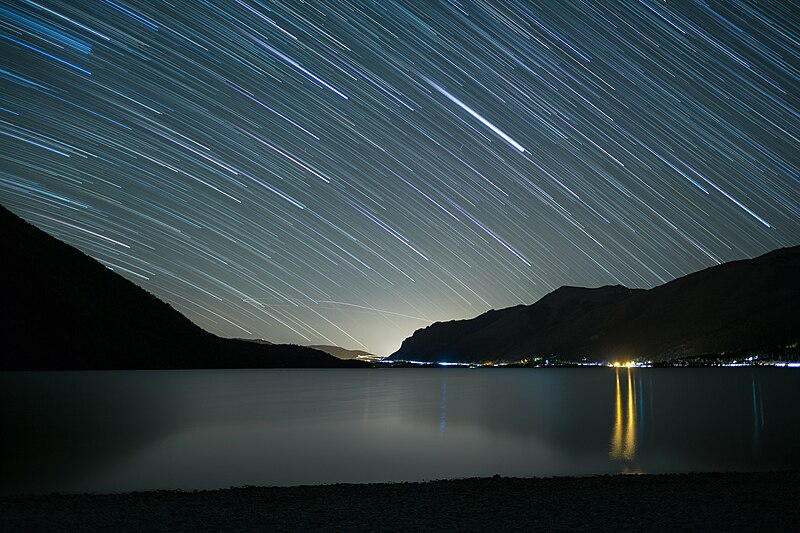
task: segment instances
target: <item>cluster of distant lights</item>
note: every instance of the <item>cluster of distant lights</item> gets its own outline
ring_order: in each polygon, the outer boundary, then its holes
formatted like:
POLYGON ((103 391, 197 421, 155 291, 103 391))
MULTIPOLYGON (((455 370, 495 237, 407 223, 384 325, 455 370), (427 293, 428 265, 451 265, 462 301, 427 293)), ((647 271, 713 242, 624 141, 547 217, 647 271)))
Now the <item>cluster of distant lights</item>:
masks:
POLYGON ((627 368, 642 367, 651 367, 653 366, 651 361, 646 361, 642 362, 636 361, 630 361, 622 363, 618 362, 610 363, 605 363, 606 366, 612 366, 616 368, 623 367, 627 368))
MULTIPOLYGON (((387 364, 396 363, 403 363, 415 365, 435 365, 443 367, 468 367, 472 368, 485 367, 501 367, 515 365, 526 364, 531 360, 524 360, 505 362, 496 362, 492 361, 478 362, 441 362, 410 360, 389 360, 384 358, 376 362, 387 364)), ((634 368, 653 367, 652 361, 629 361, 624 363, 600 361, 581 361, 573 362, 544 360, 541 363, 537 362, 534 366, 544 367, 553 366, 561 366, 568 364, 571 366, 579 366, 596 367, 600 366, 609 367, 619 367, 634 368)))
MULTIPOLYGON (((653 361, 627 361, 623 362, 593 361, 555 361, 545 360, 533 366, 537 367, 576 366, 586 367, 633 368, 650 368, 654 366, 653 361)), ((444 362, 409 360, 389 360, 385 358, 375 361, 384 364, 403 363, 407 364, 425 366, 435 365, 441 367, 467 367, 471 368, 488 367, 500 367, 525 364, 530 360, 525 360, 506 362, 444 362)), ((755 358, 751 357, 741 361, 709 363, 704 366, 726 367, 772 366, 782 368, 800 368, 800 362, 760 361, 755 358)), ((673 366, 690 366, 681 364, 673 362, 673 366)))

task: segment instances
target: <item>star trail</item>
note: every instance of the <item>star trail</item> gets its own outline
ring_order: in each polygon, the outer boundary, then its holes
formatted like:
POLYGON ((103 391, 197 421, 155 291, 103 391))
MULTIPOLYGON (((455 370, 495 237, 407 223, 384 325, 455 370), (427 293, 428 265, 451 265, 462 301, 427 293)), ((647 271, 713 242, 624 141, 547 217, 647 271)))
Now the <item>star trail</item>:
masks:
POLYGON ((745 2, 420 0, 416 1, 268 1, 21 0, 0 5, 0 203, 171 304, 203 328, 220 335, 305 344, 333 344, 388 355, 416 329, 434 321, 475 316, 489 309, 533 302, 561 285, 650 287, 709 266, 800 243, 800 4, 786 1, 745 2))

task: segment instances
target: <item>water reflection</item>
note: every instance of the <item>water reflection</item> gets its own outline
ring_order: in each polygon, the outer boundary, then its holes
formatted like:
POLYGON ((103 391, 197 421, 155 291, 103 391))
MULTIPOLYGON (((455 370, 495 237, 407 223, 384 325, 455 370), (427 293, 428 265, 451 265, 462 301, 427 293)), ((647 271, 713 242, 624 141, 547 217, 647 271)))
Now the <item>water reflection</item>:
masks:
POLYGON ((764 424, 764 409, 759 385, 754 375, 753 374, 751 381, 753 408, 753 418, 754 422, 753 431, 753 454, 755 458, 760 453, 761 443, 761 435, 764 424))
POLYGON ((440 438, 444 436, 447 426, 447 379, 443 376, 441 383, 440 415, 439 416, 439 432, 438 434, 440 438))
MULTIPOLYGON (((641 422, 641 418, 637 417, 637 401, 634 392, 632 369, 627 367, 627 390, 624 402, 622 391, 619 368, 615 368, 615 394, 614 421, 609 455, 610 459, 627 462, 625 471, 639 471, 633 464, 635 459, 637 447, 637 421, 641 422)), ((639 392, 639 403, 641 400, 641 382, 639 392)), ((639 408, 639 417, 643 415, 641 408, 639 408)))
POLYGON ((621 391, 619 373, 618 367, 616 370, 616 383, 615 406, 615 412, 611 443, 611 447, 609 455, 613 459, 622 459, 623 455, 623 430, 622 426, 623 422, 621 391))
POLYGON ((784 469, 800 467, 800 409, 800 371, 776 369, 523 369, 262 370, 40 373, 0 373, 0 494, 31 492, 101 492, 168 488, 199 489, 244 485, 288 485, 343 482, 418 481, 424 479, 499 475, 518 476, 586 475, 644 471, 665 472, 784 469))

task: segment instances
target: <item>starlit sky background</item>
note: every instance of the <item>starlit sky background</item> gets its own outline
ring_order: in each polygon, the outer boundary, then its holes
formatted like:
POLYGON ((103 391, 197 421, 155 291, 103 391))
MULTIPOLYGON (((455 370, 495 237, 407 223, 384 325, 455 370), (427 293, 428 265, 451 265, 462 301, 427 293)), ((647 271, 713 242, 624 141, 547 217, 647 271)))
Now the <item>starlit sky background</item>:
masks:
POLYGON ((334 344, 388 356, 416 329, 435 321, 471 317, 490 309, 534 302, 560 285, 651 287, 702 268, 800 243, 800 4, 782 1, 745 2, 381 0, 70 1, 20 0, 0 7, 0 203, 164 300, 202 327, 218 335, 303 344, 334 344))

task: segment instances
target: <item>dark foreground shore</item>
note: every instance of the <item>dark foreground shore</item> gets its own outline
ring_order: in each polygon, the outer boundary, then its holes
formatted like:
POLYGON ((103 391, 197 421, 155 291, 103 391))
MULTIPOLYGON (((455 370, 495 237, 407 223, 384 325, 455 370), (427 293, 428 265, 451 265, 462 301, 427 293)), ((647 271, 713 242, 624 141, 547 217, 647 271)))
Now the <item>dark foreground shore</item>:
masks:
POLYGON ((197 492, 163 491, 105 495, 8 496, 0 498, 0 531, 256 531, 421 531, 440 530, 463 531, 668 531, 685 530, 708 531, 800 531, 800 471, 763 473, 724 473, 602 476, 579 478, 488 478, 393 484, 346 484, 292 487, 253 487, 197 492))

